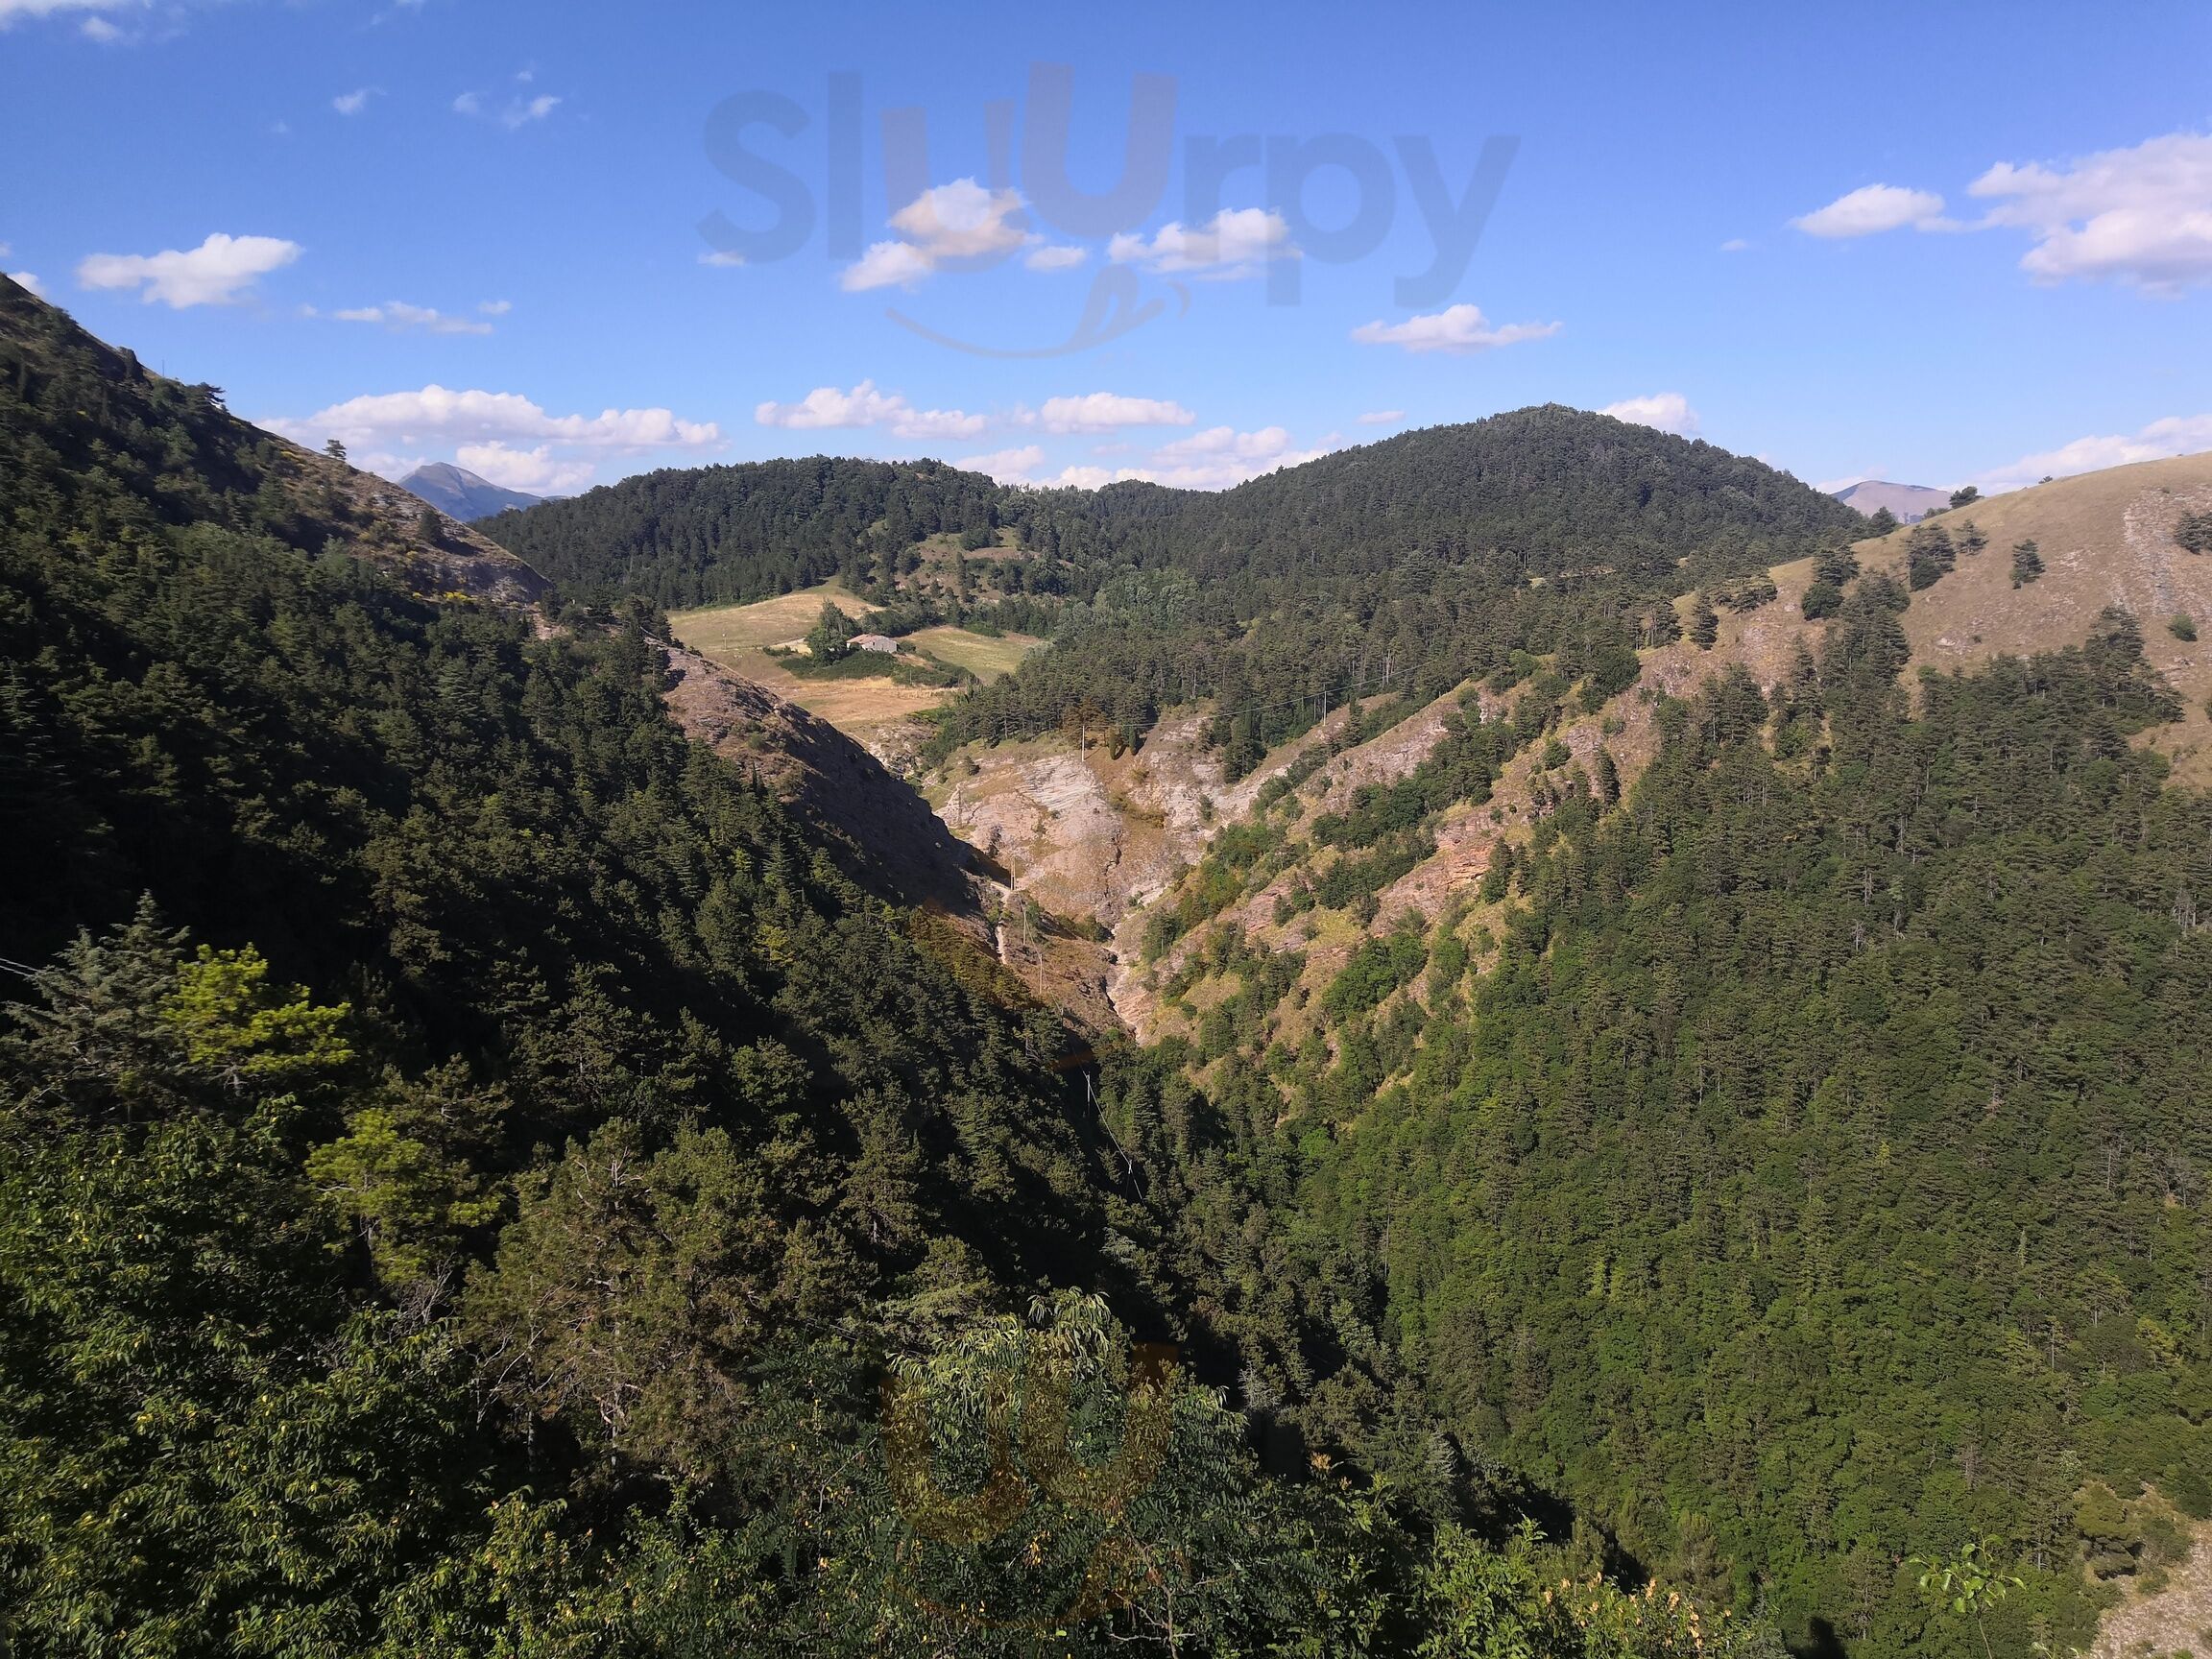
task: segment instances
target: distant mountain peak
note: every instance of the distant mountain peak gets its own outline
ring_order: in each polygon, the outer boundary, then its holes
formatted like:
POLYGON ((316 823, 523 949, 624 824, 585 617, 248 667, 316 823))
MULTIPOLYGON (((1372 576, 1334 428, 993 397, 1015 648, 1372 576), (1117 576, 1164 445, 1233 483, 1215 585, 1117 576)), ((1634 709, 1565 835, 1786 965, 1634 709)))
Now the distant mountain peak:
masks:
POLYGON ((420 467, 399 482, 399 486, 455 520, 466 522, 491 517, 505 510, 534 506, 544 498, 499 487, 462 468, 447 463, 430 463, 420 467))
POLYGON ((1876 480, 1864 480, 1834 493, 1836 498, 1869 517, 1886 507, 1899 522, 1911 523, 1932 512, 1947 508, 1950 500, 1949 492, 1929 487, 1876 480))

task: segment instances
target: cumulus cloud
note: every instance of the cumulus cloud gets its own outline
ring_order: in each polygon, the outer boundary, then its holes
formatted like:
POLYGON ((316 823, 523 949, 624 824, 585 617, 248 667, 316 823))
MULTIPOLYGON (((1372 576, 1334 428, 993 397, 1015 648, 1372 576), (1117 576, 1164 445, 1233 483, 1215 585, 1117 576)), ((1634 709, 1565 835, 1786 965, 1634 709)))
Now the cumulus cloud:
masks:
POLYGON ((2212 134, 2177 132, 2059 165, 1998 163, 1971 183, 1969 194, 1993 203, 1984 223, 2028 230, 2035 240, 2020 266, 2040 282, 2113 278, 2166 296, 2212 279, 2212 134))
POLYGON ((1985 493, 1994 493, 2033 484, 2045 476, 2061 477, 2116 466, 2212 450, 2212 413, 2158 419, 2131 434, 2086 436, 2050 450, 2023 457, 2009 465, 1982 474, 1973 481, 1985 493))
POLYGON ((492 122, 512 132, 549 116, 563 101, 559 96, 544 94, 528 97, 516 96, 496 105, 482 92, 468 91, 455 98, 452 108, 456 113, 492 122))
POLYGON ((957 464, 964 469, 983 473, 1003 484, 1018 484, 1030 482, 1034 473, 1046 461, 1045 451, 1040 445, 1028 445, 968 457, 957 464))
POLYGON ((363 112, 371 100, 380 89, 373 87, 364 87, 337 96, 332 101, 332 109, 344 116, 354 116, 363 112))
POLYGON ((1129 426, 1194 424, 1195 415, 1176 402, 1098 392, 1087 395, 1057 397, 1047 399, 1032 419, 1051 433, 1105 432, 1129 426))
POLYGON ((1020 474, 1006 480, 1091 490, 1115 482, 1141 481, 1186 489, 1214 491, 1230 488, 1270 471, 1313 460, 1339 447, 1342 440, 1334 432, 1310 446, 1297 446, 1285 427, 1273 426, 1246 431, 1224 425, 1200 430, 1160 445, 1136 465, 1114 468, 1093 465, 1069 465, 1048 480, 1032 477, 1044 457, 1036 445, 1003 454, 1021 461, 1020 474))
POLYGON ((736 268, 744 266, 746 262, 742 253, 719 250, 709 250, 698 254, 698 263, 704 266, 722 268, 736 268))
MULTIPOLYGON (((441 313, 435 309, 394 301, 377 305, 335 310, 331 315, 339 321, 378 325, 395 333, 415 332, 446 335, 490 335, 493 330, 491 323, 441 313)), ((505 302, 496 302, 496 309, 490 305, 480 308, 492 315, 502 314, 507 308, 505 302)))
POLYGON ((1599 412, 1619 420, 1683 436, 1695 436, 1699 430, 1700 422, 1698 414, 1679 392, 1662 392, 1647 396, 1630 397, 1604 406, 1599 412))
POLYGON ((1364 344, 1399 346, 1412 353, 1444 352, 1464 354, 1550 336, 1559 331, 1561 324, 1517 324, 1496 328, 1488 323, 1478 305, 1460 302, 1439 313, 1417 315, 1395 325, 1374 320, 1352 330, 1352 339, 1364 344))
POLYGON ((481 301, 476 309, 483 315, 495 317, 507 315, 513 308, 511 301, 503 300, 481 301))
POLYGON ((1942 216, 1944 198, 1933 192, 1876 183, 1855 189, 1821 208, 1791 220, 1791 224, 1809 234, 1825 239, 1845 239, 1885 232, 1908 227, 1924 231, 1958 228, 1942 216))
POLYGON ((880 392, 871 380, 863 380, 848 392, 832 387, 818 387, 797 402, 763 401, 756 406, 755 419, 761 425, 790 429, 886 427, 899 437, 923 440, 972 439, 981 436, 990 424, 987 416, 950 409, 917 410, 902 394, 880 392))
POLYGON ((434 446, 456 445, 457 463, 507 487, 541 492, 582 487, 604 458, 673 449, 699 450, 718 446, 723 438, 716 423, 684 421, 665 408, 608 409, 597 415, 552 415, 520 394, 448 389, 433 384, 417 391, 357 397, 301 420, 268 420, 261 425, 313 447, 335 436, 375 471, 408 469, 394 457, 434 446))
POLYGON ((1023 263, 1026 269, 1038 272, 1055 272, 1073 269, 1085 263, 1089 256, 1088 251, 1079 247, 1060 245, 1040 245, 1024 256, 1023 263))
POLYGON ((1023 199, 1013 189, 988 189, 970 177, 928 189, 893 214, 888 222, 900 238, 872 244, 859 261, 840 274, 840 285, 849 292, 897 285, 909 288, 945 264, 997 260, 1033 241, 1022 216, 1023 199))
POLYGON ((1149 238, 1127 232, 1118 233, 1109 241, 1108 257, 1115 262, 1135 264, 1161 274, 1229 279, 1256 274, 1268 260, 1299 257, 1286 218, 1274 208, 1222 209, 1202 227, 1190 228, 1171 221, 1149 238))
POLYGON ((1719 244, 1719 251, 1725 252, 1738 252, 1749 250, 1750 244, 1745 238, 1731 238, 1719 244))
POLYGON ((1395 425, 1403 422, 1406 417, 1403 410, 1377 410, 1363 413, 1357 417, 1358 423, 1364 425, 1395 425))
POLYGON ((284 239, 252 235, 236 237, 219 233, 209 235, 198 248, 186 251, 166 251, 151 255, 94 253, 81 262, 76 273, 81 287, 96 290, 143 289, 142 300, 150 303, 158 301, 175 308, 237 302, 259 277, 295 262, 304 250, 298 244, 284 239))
MULTIPOLYGON (((27 271, 21 271, 9 274, 11 279, 35 296, 44 298, 45 291, 38 277, 34 274, 27 271)), ((4 256, 5 250, 0 248, 0 256, 4 256)))
POLYGON ((572 493, 590 483, 596 464, 589 459, 559 459, 548 445, 520 450, 496 441, 457 446, 455 464, 500 487, 540 495, 572 493))
MULTIPOLYGON (((114 24, 103 17, 96 15, 87 17, 83 21, 80 31, 84 37, 100 44, 110 44, 125 39, 125 32, 114 24)), ((0 27, 5 27, 5 17, 0 17, 0 27)))
POLYGON ((872 244, 860 260, 840 274, 840 286, 849 293, 894 286, 910 289, 935 271, 935 265, 926 252, 904 242, 888 241, 872 244))

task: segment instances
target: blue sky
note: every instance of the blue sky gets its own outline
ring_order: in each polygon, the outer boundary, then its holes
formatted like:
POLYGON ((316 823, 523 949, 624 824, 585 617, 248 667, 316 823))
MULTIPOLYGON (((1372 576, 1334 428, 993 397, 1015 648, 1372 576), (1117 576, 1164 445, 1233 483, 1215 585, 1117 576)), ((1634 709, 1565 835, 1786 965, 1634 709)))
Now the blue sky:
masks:
POLYGON ((568 491, 655 466, 814 453, 941 456, 1039 483, 1141 475, 1214 487, 1309 453, 1540 401, 1620 409, 1835 485, 1862 476, 1989 488, 2049 472, 2212 445, 2212 7, 2080 6, 957 6, 518 5, 486 0, 0 0, 0 269, 28 275, 94 331, 180 376, 223 384, 236 411, 315 443, 334 433, 378 469, 451 459, 517 489, 568 491), (1070 70, 1069 187, 1104 195, 1131 149, 1166 159, 1163 186, 1090 209, 1067 204, 1046 152, 1055 64, 1070 70), (1491 139, 1496 197, 1461 270, 1436 251, 1491 139), (1192 191, 1192 159, 1274 156, 1192 191), (1008 134, 1005 174, 994 178, 988 131, 1008 134))

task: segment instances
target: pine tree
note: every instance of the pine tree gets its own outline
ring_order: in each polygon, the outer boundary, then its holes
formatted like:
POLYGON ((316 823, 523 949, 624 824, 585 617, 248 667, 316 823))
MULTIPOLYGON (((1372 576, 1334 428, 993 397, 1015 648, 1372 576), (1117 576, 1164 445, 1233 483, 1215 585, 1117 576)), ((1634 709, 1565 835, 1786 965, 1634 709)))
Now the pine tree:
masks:
POLYGON ((1700 649, 1710 649, 1717 643, 1719 630, 1719 616, 1710 599, 1703 590, 1699 590, 1694 599, 1689 636, 1691 641, 1700 649))

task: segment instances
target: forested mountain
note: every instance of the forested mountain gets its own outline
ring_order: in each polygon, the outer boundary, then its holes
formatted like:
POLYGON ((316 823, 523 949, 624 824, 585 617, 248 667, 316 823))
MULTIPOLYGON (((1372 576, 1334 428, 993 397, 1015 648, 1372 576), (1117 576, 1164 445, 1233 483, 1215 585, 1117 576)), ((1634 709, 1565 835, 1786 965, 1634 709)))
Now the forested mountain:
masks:
POLYGON ((1679 1594, 1621 1589, 1602 1539, 1513 1529, 1543 1495, 1465 1455, 1394 1390, 1367 1271, 1316 1235, 1289 1327, 1328 1365, 1332 1410, 1277 1409, 1271 1359, 1237 1398, 1214 1391, 1242 1368, 1211 1262, 1170 1202, 1189 1178, 1237 1215, 1235 1137, 1187 1095, 1112 1131, 1094 1100, 1147 1086, 1148 1062, 1073 1051, 1068 1029, 943 926, 857 890, 752 776, 684 737, 665 709, 666 656, 640 609, 531 604, 535 573, 392 506, 378 487, 229 419, 214 391, 159 380, 13 286, 0 286, 0 646, 11 881, 0 897, 0 965, 12 976, 0 1072, 0 1557, 11 1652, 186 1655, 1030 1652, 1775 1653, 1764 1624, 1679 1594), (1128 1346, 1130 1332, 1185 1342, 1180 1364, 1128 1346))
POLYGON ((1999 1652, 2086 1646, 2093 1604, 2121 1583, 2159 1583, 2212 1508, 2212 1233, 2205 1087, 2212 947, 2198 896, 2212 878, 2212 799, 2170 784, 2172 733, 2201 733, 2198 646, 2084 594, 2206 598, 2207 574, 2187 541, 2212 482, 2203 459, 2128 469, 1988 506, 1997 541, 1960 514, 1909 535, 1823 553, 1608 686, 1585 664, 1526 660, 1449 698, 1433 748, 1381 774, 1364 709, 1291 767, 1187 877, 1123 927, 1118 944, 1144 951, 1160 1047, 1248 1140, 1270 1189, 1232 1250, 1245 1346, 1285 1326, 1266 1263, 1322 1235, 1380 1272, 1398 1363, 1457 1436, 1561 1492, 1636 1554, 1687 1578, 1732 1577, 1813 1651, 1925 1652, 1946 1640, 1895 1563, 1984 1539, 2024 1580, 1989 1626, 1999 1652), (2040 525, 2070 553, 2063 593, 2021 601, 1990 546, 2040 525), (1915 640, 1962 669, 1901 677, 1915 640), (2023 636, 2003 607, 2031 617, 2042 648, 2006 655, 2023 636))
MULTIPOLYGON (((2135 616, 2110 606, 2049 647, 1907 678, 1922 608, 1976 618, 2013 593, 1971 522, 1852 549, 1790 490, 1664 442, 1700 485, 1638 536, 1613 462, 1578 505, 1568 452, 1616 423, 1533 413, 1527 542, 1506 543, 1512 475, 1470 486, 1450 510, 1497 539, 1378 557, 1412 521, 1199 577, 1233 538, 1297 538, 1266 492, 1184 543, 1149 540, 1150 490, 974 524, 965 474, 841 463, 789 487, 937 512, 930 534, 1118 536, 1118 564, 1062 552, 1056 645, 1002 697, 958 705, 944 740, 1073 713, 1083 740, 1138 742, 1162 706, 1210 701, 1229 762, 1334 717, 1121 938, 1155 985, 1164 1041, 1092 1048, 959 929, 856 885, 759 764, 685 737, 682 666, 637 598, 560 592, 501 548, 406 510, 388 488, 270 438, 0 285, 0 805, 15 875, 0 902, 0 1572, 12 1650, 29 1654, 1362 1653, 1500 1659, 1760 1655, 2066 1653, 2119 1586, 2168 1572, 2212 1500, 2212 1222, 2208 1220, 2212 808, 2152 745, 2182 707, 2135 616), (1570 562, 1574 524, 1617 540, 1617 569, 1570 562), (1359 772, 1373 746, 1419 729, 1395 772, 1359 772)), ((2158 540, 2151 594, 2195 593, 2196 485, 2169 474, 2126 495, 2129 537, 2158 540)), ((2053 618, 2112 577, 2066 570, 2036 602, 2053 618)), ((1389 513, 1346 459, 1340 511, 1389 513)))
POLYGON ((1125 482, 1095 493, 1006 489, 941 466, 811 460, 658 473, 486 523, 486 531, 557 579, 676 605, 758 597, 833 576, 889 605, 926 537, 955 535, 975 560, 989 559, 1002 598, 989 616, 1055 639, 1014 674, 947 710, 938 755, 959 742, 1092 726, 1134 746, 1166 708, 1210 699, 1233 776, 1344 702, 1382 685, 1420 702, 1502 665, 1514 649, 1585 655, 1647 644, 1672 596, 1694 582, 1747 575, 1858 525, 1850 510, 1759 462, 1603 416, 1551 406, 1403 435, 1212 493, 1125 482))
POLYGON ((858 578, 930 534, 992 531, 1010 494, 990 479, 934 463, 885 463, 818 457, 649 473, 485 521, 480 528, 554 579, 587 591, 630 593, 668 608, 751 600, 802 588, 841 573, 858 578))

